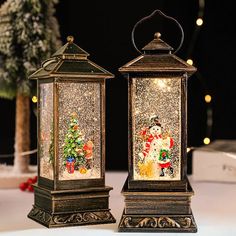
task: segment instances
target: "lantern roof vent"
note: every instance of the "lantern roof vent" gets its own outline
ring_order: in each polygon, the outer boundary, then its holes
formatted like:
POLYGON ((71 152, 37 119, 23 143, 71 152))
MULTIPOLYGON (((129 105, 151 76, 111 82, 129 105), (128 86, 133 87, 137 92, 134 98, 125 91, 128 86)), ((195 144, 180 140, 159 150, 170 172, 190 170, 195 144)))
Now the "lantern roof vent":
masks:
POLYGON ((158 31, 157 33, 154 34, 154 39, 150 42, 144 47, 143 46, 142 50, 144 53, 145 54, 150 54, 165 53, 165 52, 169 53, 174 50, 172 47, 162 40, 160 39, 161 35, 158 31))
POLYGON ((72 36, 68 36, 67 39, 67 43, 58 50, 51 56, 56 57, 62 57, 64 59, 66 58, 71 59, 79 57, 83 58, 83 57, 87 58, 89 55, 89 53, 88 53, 77 45, 73 43, 74 39, 74 37, 72 36))

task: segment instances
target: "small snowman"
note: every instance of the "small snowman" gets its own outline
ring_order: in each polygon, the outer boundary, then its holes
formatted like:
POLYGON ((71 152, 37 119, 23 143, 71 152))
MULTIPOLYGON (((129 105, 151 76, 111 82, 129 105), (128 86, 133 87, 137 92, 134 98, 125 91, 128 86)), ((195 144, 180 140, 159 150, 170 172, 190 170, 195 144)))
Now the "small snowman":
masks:
POLYGON ((173 169, 171 165, 171 158, 170 151, 174 144, 173 140, 170 136, 169 134, 162 134, 162 127, 159 121, 159 120, 158 116, 154 116, 150 118, 150 123, 149 127, 141 131, 141 135, 144 141, 143 146, 143 150, 140 154, 139 152, 139 157, 143 160, 149 160, 155 163, 159 166, 160 170, 160 177, 166 176, 165 175, 165 169, 169 169, 170 174, 173 174, 173 169))

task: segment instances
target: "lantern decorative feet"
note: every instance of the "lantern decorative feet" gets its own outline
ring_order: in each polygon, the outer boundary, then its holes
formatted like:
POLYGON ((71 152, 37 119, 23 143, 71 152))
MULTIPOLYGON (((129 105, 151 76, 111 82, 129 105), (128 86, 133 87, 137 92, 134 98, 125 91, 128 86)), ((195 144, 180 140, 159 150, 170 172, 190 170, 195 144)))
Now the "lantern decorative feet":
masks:
MULTIPOLYGON (((128 148, 129 174, 122 190, 122 193, 125 199, 125 208, 119 224, 119 232, 196 232, 197 229, 190 205, 192 197, 194 193, 188 181, 186 172, 187 164, 186 156, 187 148, 186 116, 187 110, 187 78, 197 70, 195 68, 179 58, 172 53, 173 48, 163 41, 160 33, 156 33, 153 40, 142 49, 142 54, 119 69, 121 73, 125 75, 128 80, 129 93, 128 97, 129 101, 129 125, 128 148)), ((133 39, 134 46, 137 49, 135 44, 133 39)), ((137 26, 142 20, 136 24, 137 26)), ((135 26, 132 34, 134 34, 135 26)), ((161 15, 165 16, 162 12, 161 15)))
POLYGON ((79 191, 75 191, 71 192, 67 191, 52 191, 40 188, 39 186, 35 186, 35 203, 32 209, 28 215, 28 217, 37 222, 49 228, 55 227, 76 226, 80 225, 97 224, 115 223, 115 219, 110 212, 108 205, 109 191, 113 189, 108 187, 100 188, 95 188, 90 190, 90 192, 86 189, 79 191))
POLYGON ((47 227, 54 227, 80 225, 108 223, 115 223, 115 219, 110 212, 109 205, 109 192, 113 188, 105 186, 105 80, 114 76, 104 69, 87 59, 89 54, 73 43, 73 37, 69 35, 67 43, 54 54, 51 58, 44 62, 40 69, 30 76, 30 79, 37 79, 38 86, 38 182, 34 187, 35 204, 28 217, 47 227))
POLYGON ((190 207, 191 199, 193 195, 193 191, 189 183, 188 183, 186 191, 174 191, 168 192, 162 191, 138 190, 129 189, 128 186, 128 180, 127 180, 122 190, 122 193, 125 198, 125 208, 122 215, 119 225, 119 231, 122 232, 192 232, 196 232, 197 230, 195 221, 190 207))

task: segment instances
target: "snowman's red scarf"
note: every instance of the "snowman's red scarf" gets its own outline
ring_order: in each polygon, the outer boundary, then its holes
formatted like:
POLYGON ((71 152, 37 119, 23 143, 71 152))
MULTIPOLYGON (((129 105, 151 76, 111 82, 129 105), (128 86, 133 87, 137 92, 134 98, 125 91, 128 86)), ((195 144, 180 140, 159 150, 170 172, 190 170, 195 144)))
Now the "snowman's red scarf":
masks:
POLYGON ((150 148, 151 144, 154 139, 162 139, 162 135, 161 134, 159 135, 152 136, 154 135, 150 134, 145 144, 145 150, 144 148, 143 153, 144 157, 146 157, 150 150, 150 148))

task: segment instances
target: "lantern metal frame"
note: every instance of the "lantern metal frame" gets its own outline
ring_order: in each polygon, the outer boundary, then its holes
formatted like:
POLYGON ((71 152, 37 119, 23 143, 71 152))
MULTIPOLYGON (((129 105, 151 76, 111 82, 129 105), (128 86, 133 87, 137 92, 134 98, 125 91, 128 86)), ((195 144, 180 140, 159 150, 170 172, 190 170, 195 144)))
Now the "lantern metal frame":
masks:
MULTIPOLYGON (((115 219, 110 212, 109 205, 109 191, 112 190, 112 187, 105 186, 105 131, 105 80, 114 77, 111 73, 87 59, 89 54, 73 43, 73 37, 68 35, 68 42, 61 48, 48 60, 43 63, 41 68, 29 77, 30 79, 37 80, 38 98, 40 94, 40 85, 47 83, 53 84, 53 143, 54 147, 53 154, 53 179, 49 179, 41 176, 40 167, 41 159, 38 152, 38 182, 34 187, 35 202, 32 209, 28 215, 28 217, 47 227, 58 227, 93 224, 115 223, 115 219), (100 125, 101 129, 100 138, 100 178, 86 179, 60 180, 59 175, 59 91, 58 87, 60 83, 99 83, 100 87, 100 125)), ((40 118, 39 120, 41 109, 39 100, 38 105, 38 121, 37 125, 38 143, 38 149, 40 153, 40 118)))
MULTIPOLYGON (((186 114, 187 112, 187 108, 185 104, 186 100, 187 90, 187 74, 178 73, 157 73, 153 72, 148 75, 144 73, 135 74, 127 76, 128 82, 128 89, 129 93, 128 97, 128 114, 129 124, 128 145, 128 169, 129 177, 127 182, 129 189, 143 189, 143 186, 145 186, 145 189, 156 190, 156 189, 161 190, 169 190, 171 185, 172 190, 182 190, 186 189, 187 183, 188 181, 186 177, 187 173, 187 165, 186 161, 187 155, 186 151, 187 147, 187 135, 186 131, 187 127, 187 121, 186 123, 187 118, 186 114), (182 136, 181 143, 181 166, 184 166, 186 168, 181 168, 181 181, 175 181, 175 184, 173 186, 173 181, 157 181, 142 180, 141 186, 139 180, 135 180, 133 175, 134 171, 133 160, 133 141, 132 137, 134 136, 132 126, 133 121, 132 108, 132 103, 133 99, 132 94, 133 86, 132 82, 132 78, 136 79, 143 78, 151 79, 168 78, 175 78, 178 77, 181 79, 181 138, 182 136)), ((120 71, 122 72, 122 68, 120 71)))
MULTIPOLYGON (((53 173, 54 177, 52 181, 51 179, 45 178, 40 175, 40 159, 38 154, 38 161, 39 165, 38 172, 38 184, 44 187, 57 190, 74 189, 78 189, 88 187, 100 187, 104 186, 105 182, 105 114, 104 116, 105 110, 105 83, 104 79, 96 79, 96 81, 93 79, 83 79, 78 80, 72 79, 68 76, 69 80, 64 78, 68 75, 64 74, 62 78, 58 77, 54 79, 42 79, 37 82, 38 96, 40 91, 40 85, 47 83, 53 83, 53 105, 55 109, 53 109, 53 114, 54 126, 55 128, 53 133, 54 139, 54 159, 55 161, 53 167, 53 173), (58 92, 58 84, 63 83, 88 83, 86 82, 93 83, 99 83, 101 87, 100 91, 101 105, 101 109, 100 113, 101 119, 101 124, 100 122, 102 132, 101 137, 101 156, 102 156, 100 165, 101 167, 101 177, 96 179, 89 179, 67 180, 59 180, 58 176, 59 172, 59 164, 57 156, 59 155, 58 150, 58 139, 59 133, 58 135, 59 128, 58 101, 59 97, 58 92)), ((38 103, 38 117, 40 117, 40 103, 38 103)), ((40 128, 40 120, 38 120, 38 131, 40 128)))
POLYGON ((119 232, 197 232, 197 227, 191 209, 191 198, 194 194, 187 177, 187 80, 197 69, 171 53, 173 48, 160 39, 161 33, 156 33, 153 40, 142 49, 143 54, 118 69, 128 81, 128 122, 129 126, 128 139, 128 176, 122 190, 122 193, 125 199, 125 207, 119 225, 119 232), (151 80, 164 78, 181 80, 181 92, 180 96, 181 102, 181 131, 180 147, 181 151, 180 159, 181 163, 180 168, 181 172, 180 176, 180 180, 138 180, 134 179, 134 165, 133 160, 134 156, 133 149, 133 135, 133 120, 135 115, 133 113, 133 102, 135 98, 133 96, 133 80, 138 80, 143 78, 151 80))

